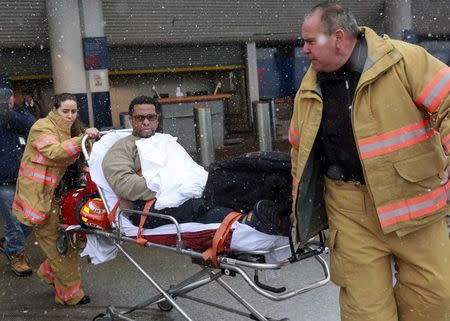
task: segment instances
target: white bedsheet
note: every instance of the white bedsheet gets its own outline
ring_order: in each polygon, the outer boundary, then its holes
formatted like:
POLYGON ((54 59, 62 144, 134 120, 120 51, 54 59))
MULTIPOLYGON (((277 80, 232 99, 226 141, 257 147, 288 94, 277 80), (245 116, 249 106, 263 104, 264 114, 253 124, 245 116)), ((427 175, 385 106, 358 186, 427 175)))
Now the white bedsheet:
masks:
MULTIPOLYGON (((233 226, 233 232, 230 246, 232 250, 243 251, 267 250, 284 245, 288 244, 289 242, 287 237, 264 234, 247 225, 235 222, 233 226)), ((88 161, 89 168, 92 180, 101 188, 104 194, 107 206, 111 209, 117 201, 117 197, 114 193, 104 177, 102 169, 102 162, 106 152, 117 140, 130 134, 127 132, 112 132, 105 135, 98 141, 94 143, 93 148, 88 161)), ((114 245, 112 240, 94 235, 89 235, 87 244, 80 256, 89 256, 93 264, 98 264, 113 259, 117 254, 117 249, 114 245)), ((118 215, 120 222, 115 222, 121 226, 121 232, 127 236, 132 237, 137 235, 138 227, 134 226, 124 215, 118 215)), ((182 232, 192 232, 209 229, 215 229, 221 224, 182 223, 180 226, 182 232)), ((176 233, 175 225, 169 224, 153 229, 143 229, 143 235, 156 235, 176 233)), ((278 251, 273 254, 266 256, 266 262, 282 261, 290 256, 290 250, 287 249, 282 251, 278 251)))

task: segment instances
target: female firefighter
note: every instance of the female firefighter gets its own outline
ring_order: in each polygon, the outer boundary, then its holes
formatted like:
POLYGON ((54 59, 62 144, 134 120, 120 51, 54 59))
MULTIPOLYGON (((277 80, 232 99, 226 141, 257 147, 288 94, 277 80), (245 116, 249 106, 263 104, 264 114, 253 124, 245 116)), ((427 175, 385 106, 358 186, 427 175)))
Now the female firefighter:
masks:
POLYGON ((13 211, 22 223, 33 227, 37 242, 45 253, 47 258, 40 266, 37 273, 42 281, 54 287, 56 303, 64 305, 78 305, 90 303, 90 299, 81 288, 81 278, 79 264, 79 252, 71 248, 64 256, 57 251, 56 243, 58 234, 59 212, 59 205, 55 196, 55 192, 69 165, 74 163, 79 156, 83 132, 92 139, 99 137, 99 131, 95 128, 89 128, 84 131, 78 116, 76 97, 72 94, 62 93, 54 97, 52 109, 47 117, 37 121, 31 128, 23 157, 21 162, 17 181, 15 198, 13 204, 13 211))

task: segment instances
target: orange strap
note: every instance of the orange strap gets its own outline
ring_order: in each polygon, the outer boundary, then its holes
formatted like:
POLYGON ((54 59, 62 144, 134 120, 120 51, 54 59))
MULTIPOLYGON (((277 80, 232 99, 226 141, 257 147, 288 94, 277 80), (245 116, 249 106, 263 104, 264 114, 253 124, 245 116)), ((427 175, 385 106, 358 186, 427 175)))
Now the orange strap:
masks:
MULTIPOLYGON (((137 236, 135 242, 140 245, 143 246, 149 241, 142 237, 142 233, 145 222, 147 218, 147 215, 143 214, 141 214, 140 221, 139 225, 138 230, 137 236)), ((147 201, 143 209, 144 214, 145 213, 148 213, 153 204, 155 203, 156 199, 152 199, 147 201)))
POLYGON ((213 238, 212 246, 208 249, 202 253, 202 258, 203 256, 204 261, 211 261, 211 263, 214 267, 218 267, 217 254, 223 253, 225 246, 225 242, 231 230, 233 223, 239 219, 243 214, 239 212, 230 212, 225 218, 219 227, 216 231, 213 238))
POLYGON ((117 201, 110 213, 108 215, 108 219, 111 224, 114 222, 115 222, 116 217, 116 213, 118 208, 121 201, 121 200, 120 196, 117 200, 117 201))

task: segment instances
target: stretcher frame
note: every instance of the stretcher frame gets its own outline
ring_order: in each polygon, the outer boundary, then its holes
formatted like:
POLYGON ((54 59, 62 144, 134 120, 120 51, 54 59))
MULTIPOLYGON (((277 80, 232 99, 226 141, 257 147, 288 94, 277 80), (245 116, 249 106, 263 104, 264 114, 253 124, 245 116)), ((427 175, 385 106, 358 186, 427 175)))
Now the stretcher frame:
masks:
MULTIPOLYGON (((202 252, 184 247, 180 226, 175 217, 157 213, 149 213, 128 209, 122 209, 117 215, 137 214, 166 219, 176 226, 176 246, 170 246, 148 242, 144 246, 150 248, 156 248, 191 257, 193 263, 199 266, 200 270, 177 284, 164 289, 123 247, 124 243, 137 243, 135 238, 126 236, 121 233, 120 224, 114 224, 110 231, 99 230, 79 226, 70 232, 93 234, 99 235, 112 240, 119 251, 130 261, 152 286, 159 292, 147 300, 125 309, 118 309, 113 306, 107 307, 106 312, 94 317, 94 321, 105 321, 120 320, 131 321, 135 320, 127 316, 133 312, 155 304, 163 311, 171 311, 174 307, 186 321, 194 321, 174 299, 180 297, 249 318, 253 320, 266 321, 288 321, 288 318, 276 319, 264 315, 253 306, 227 283, 222 279, 240 275, 252 290, 258 294, 272 301, 283 301, 325 285, 329 282, 330 276, 328 264, 321 255, 329 251, 324 242, 325 238, 323 231, 319 232, 317 237, 310 240, 302 248, 295 251, 292 243, 285 246, 265 251, 252 251, 243 253, 235 252, 228 254, 217 254, 217 267, 203 259, 202 252), (285 287, 277 288, 261 283, 258 276, 259 271, 278 270, 287 265, 313 257, 320 266, 323 272, 323 278, 308 284, 300 288, 287 291, 285 287), (216 283, 233 297, 247 312, 191 296, 188 293, 212 282, 216 283), (275 263, 264 263, 263 255, 284 249, 290 247, 292 256, 284 261, 275 263), (253 280, 245 269, 254 271, 253 280)), ((89 153, 86 147, 87 135, 82 138, 82 151, 86 160, 89 161, 89 153)), ((103 190, 97 185, 98 191, 108 213, 111 211, 107 204, 103 190)), ((110 130, 101 132, 101 135, 108 134, 110 130)), ((127 129, 113 131, 131 131, 127 129)))

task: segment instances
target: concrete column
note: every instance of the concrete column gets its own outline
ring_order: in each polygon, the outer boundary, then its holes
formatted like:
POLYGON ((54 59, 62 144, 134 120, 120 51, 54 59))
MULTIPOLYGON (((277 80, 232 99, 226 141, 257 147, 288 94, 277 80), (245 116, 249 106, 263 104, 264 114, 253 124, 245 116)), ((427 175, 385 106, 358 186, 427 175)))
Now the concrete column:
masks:
POLYGON ((253 107, 253 103, 259 101, 259 87, 257 69, 257 64, 256 45, 253 41, 252 43, 246 43, 246 66, 248 105, 248 114, 251 125, 253 127, 254 123, 253 114, 254 116, 253 107))
POLYGON ((84 67, 86 71, 88 101, 91 108, 89 108, 90 113, 89 118, 97 128, 103 128, 112 126, 109 86, 107 44, 104 34, 104 23, 102 7, 102 0, 78 0, 79 2, 81 25, 84 59, 84 67))
POLYGON ((404 30, 412 30, 412 15, 411 4, 412 0, 385 0, 385 10, 384 14, 385 24, 385 33, 389 35, 391 38, 400 39, 404 39, 404 30))
POLYGON ((88 108, 86 90, 86 80, 84 68, 79 14, 78 5, 78 0, 46 0, 47 13, 48 19, 50 47, 54 90, 56 94, 67 92, 75 94, 77 96, 80 113, 81 118, 85 124, 90 124, 88 114, 88 108))

